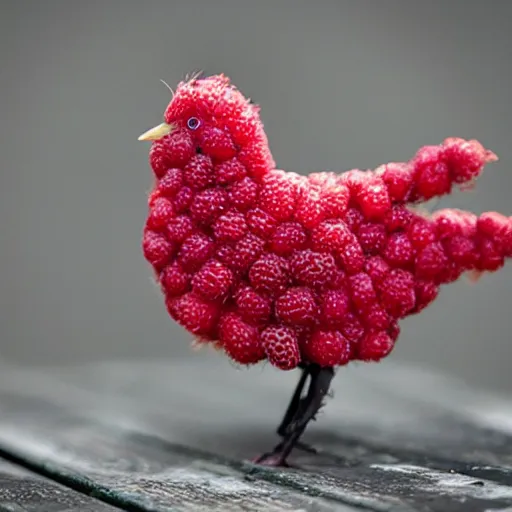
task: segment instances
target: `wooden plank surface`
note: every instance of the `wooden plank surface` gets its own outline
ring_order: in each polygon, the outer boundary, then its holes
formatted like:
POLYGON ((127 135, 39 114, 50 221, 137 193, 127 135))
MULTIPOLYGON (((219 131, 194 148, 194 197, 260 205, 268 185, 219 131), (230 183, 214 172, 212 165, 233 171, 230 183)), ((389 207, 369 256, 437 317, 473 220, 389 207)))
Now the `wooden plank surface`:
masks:
POLYGON ((114 512, 119 509, 92 498, 49 480, 9 462, 0 459, 0 512, 68 512, 72 511, 91 512, 114 512))
POLYGON ((363 366, 338 372, 334 384, 334 396, 304 439, 320 449, 318 456, 297 451, 291 459, 298 469, 281 470, 256 467, 247 460, 272 446, 276 440, 274 432, 298 376, 263 368, 238 371, 213 354, 198 354, 195 360, 164 362, 116 362, 78 367, 56 368, 38 372, 10 369, 0 371, 0 448, 69 481, 82 480, 100 493, 116 496, 119 502, 148 510, 203 510, 242 510, 379 510, 460 512, 505 510, 512 506, 512 405, 506 400, 483 394, 441 377, 389 364, 363 366))

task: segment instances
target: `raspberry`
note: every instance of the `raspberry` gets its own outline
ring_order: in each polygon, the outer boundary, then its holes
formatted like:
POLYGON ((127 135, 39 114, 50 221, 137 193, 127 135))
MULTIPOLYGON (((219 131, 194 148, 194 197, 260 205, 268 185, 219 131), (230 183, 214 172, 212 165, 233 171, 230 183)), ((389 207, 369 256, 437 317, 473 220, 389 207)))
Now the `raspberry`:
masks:
POLYGON ((497 212, 484 212, 478 218, 476 224, 476 228, 479 234, 487 238, 492 239, 495 245, 500 249, 506 252, 512 238, 512 223, 509 218, 497 212))
POLYGON ((180 168, 184 166, 195 155, 195 149, 191 137, 183 134, 177 134, 177 135, 154 141, 151 147, 149 157, 150 165, 154 172, 157 178, 163 177, 169 168, 175 167, 180 168))
POLYGON ((364 315, 365 323, 368 328, 375 330, 382 330, 386 329, 390 326, 391 322, 391 318, 382 306, 378 304, 374 304, 365 310, 364 315))
POLYGON ((484 164, 498 160, 496 155, 490 151, 484 149, 482 145, 477 141, 473 140, 468 141, 458 138, 448 138, 443 142, 444 158, 449 168, 452 179, 455 183, 462 183, 467 182, 477 177, 482 171, 484 164))
POLYGON ((158 185, 158 189, 162 195, 170 197, 174 197, 178 193, 181 188, 183 184, 183 170, 176 168, 172 168, 167 170, 165 174, 159 181, 158 185))
POLYGON ((405 316, 410 311, 414 308, 416 299, 414 277, 411 273, 400 269, 392 269, 387 275, 383 282, 380 293, 382 304, 389 314, 396 318, 400 318, 405 316))
POLYGON ((452 183, 448 167, 443 160, 443 148, 439 146, 425 146, 418 150, 412 162, 414 169, 416 192, 418 198, 424 200, 428 200, 436 196, 444 195, 451 192, 452 183))
POLYGON ((479 240, 478 247, 480 255, 480 260, 478 261, 477 268, 478 270, 495 271, 504 266, 504 256, 500 252, 497 247, 492 240, 487 239, 479 240))
POLYGON ((354 234, 349 229, 345 223, 341 221, 324 221, 311 231, 311 238, 312 248, 317 251, 326 252, 331 252, 337 250, 341 250, 351 243, 355 243, 356 239, 354 234))
POLYGON ((276 220, 271 215, 264 211, 259 208, 256 208, 248 211, 246 216, 248 225, 252 233, 265 239, 268 239, 274 232, 278 224, 276 220))
POLYGON ((302 251, 298 251, 293 254, 290 259, 290 270, 291 274, 299 284, 308 286, 321 288, 332 284, 339 271, 333 256, 329 254, 316 252, 307 249, 302 251))
POLYGON ((357 234, 360 226, 364 221, 365 223, 365 218, 361 211, 355 208, 349 208, 346 213, 344 218, 344 222, 348 228, 352 233, 357 234))
POLYGON ((254 327, 247 324, 237 315, 233 313, 227 313, 219 320, 219 337, 222 343, 223 348, 229 357, 240 364, 248 365, 256 363, 264 359, 265 355, 261 342, 258 330, 254 327))
POLYGON ((200 234, 194 234, 187 239, 183 244, 178 255, 178 262, 183 269, 188 272, 196 272, 213 254, 215 247, 213 241, 207 236, 200 234))
POLYGON ((233 274, 229 269, 216 260, 210 260, 194 275, 192 282, 193 290, 199 295, 209 300, 215 300, 225 296, 233 283, 233 274))
POLYGON ((293 325, 312 325, 317 321, 319 314, 318 308, 313 295, 309 289, 304 287, 294 287, 289 289, 276 300, 275 307, 277 317, 286 324, 293 325))
POLYGON ((358 233, 358 239, 364 252, 368 254, 376 254, 383 250, 386 243, 387 234, 385 228, 382 224, 374 223, 365 223, 360 226, 358 233))
POLYGON ((350 299, 347 291, 341 290, 330 290, 325 292, 320 299, 321 304, 320 315, 320 324, 333 329, 339 329, 344 325, 345 319, 350 307, 350 299))
POLYGON ((236 303, 238 310, 238 312, 244 321, 253 324, 262 324, 268 321, 271 313, 271 301, 267 298, 259 294, 247 285, 236 293, 236 303))
POLYGON ((245 218, 243 214, 236 212, 229 212, 217 219, 213 227, 216 240, 219 242, 235 242, 241 239, 247 233, 247 226, 245 218))
POLYGON ((342 249, 336 251, 335 256, 338 262, 346 272, 348 275, 354 274, 361 271, 364 265, 365 260, 363 251, 361 247, 358 242, 352 242, 346 246, 342 249))
POLYGON ((363 272, 361 272, 350 277, 349 279, 352 301, 358 311, 364 311, 376 304, 377 298, 372 281, 369 275, 363 272))
POLYGON ((270 241, 270 249, 276 254, 282 256, 288 256, 294 252, 303 248, 304 248, 307 242, 307 236, 301 225, 295 222, 286 222, 278 226, 270 241))
POLYGON ((236 243, 234 253, 232 254, 231 267, 242 272, 247 271, 251 266, 260 256, 264 250, 265 242, 264 240, 250 233, 249 233, 236 243))
POLYGON ((444 240, 443 245, 446 254, 456 265, 462 269, 467 270, 474 268, 477 261, 476 247, 474 242, 470 239, 459 235, 444 240))
POLYGON ((361 341, 358 346, 357 354, 359 359, 365 361, 379 361, 388 355, 393 350, 394 343, 389 334, 384 331, 369 331, 361 341))
POLYGON ((327 214, 320 187, 312 185, 308 185, 298 199, 294 215, 294 218, 306 228, 311 229, 317 225, 326 218, 327 214))
POLYGON ((293 214, 296 205, 297 193, 296 189, 283 171, 273 171, 264 178, 259 200, 260 207, 279 221, 283 221, 290 220, 293 214))
POLYGON ((146 229, 143 236, 143 244, 142 242, 143 254, 147 261, 157 269, 163 268, 171 259, 174 253, 174 247, 163 235, 146 229))
POLYGON ((339 182, 339 180, 334 179, 327 182, 321 190, 320 194, 325 210, 326 217, 331 218, 342 218, 346 213, 348 208, 350 195, 348 187, 339 182))
POLYGON ((232 158, 236 153, 236 149, 234 143, 226 132, 217 127, 207 126, 202 131, 201 149, 203 153, 210 155, 214 160, 226 160, 232 158))
POLYGON ((261 333, 261 342, 270 363, 274 366, 282 370, 290 370, 296 368, 300 361, 300 355, 297 337, 293 330, 289 327, 281 326, 270 326, 261 333))
POLYGON ((236 158, 233 158, 229 160, 217 165, 214 170, 216 182, 220 185, 228 185, 240 181, 247 176, 246 170, 242 163, 236 158))
POLYGON ((283 292, 288 284, 288 277, 285 271, 284 262, 276 256, 271 254, 265 254, 253 264, 249 272, 249 279, 251 284, 256 291, 273 296, 283 292))
POLYGON ((184 186, 180 190, 175 196, 174 201, 175 209, 177 213, 183 213, 187 211, 191 204, 194 196, 193 190, 191 188, 184 186))
POLYGON ((161 274, 160 279, 163 289, 168 297, 175 297, 181 295, 190 290, 190 276, 181 269, 177 263, 174 263, 166 267, 161 274))
POLYGON ((366 260, 364 269, 366 273, 370 276, 374 285, 379 288, 390 269, 389 264, 380 256, 373 256, 366 260))
POLYGON ((166 302, 169 313, 172 318, 191 333, 199 336, 203 336, 210 340, 216 338, 216 330, 220 313, 220 306, 215 303, 208 302, 197 296, 194 292, 190 292, 178 298, 168 298, 166 302))
POLYGON ((416 257, 415 264, 415 272, 418 278, 427 279, 439 279, 445 269, 449 265, 449 261, 440 243, 436 242, 428 245, 420 251, 416 257))
POLYGON ((213 165, 212 160, 208 155, 200 154, 195 154, 190 160, 184 168, 184 175, 183 175, 185 184, 192 189, 197 190, 202 190, 214 183, 213 165))
POLYGON ((246 146, 241 150, 238 156, 240 160, 246 167, 252 178, 259 182, 261 179, 273 169, 275 165, 265 139, 261 138, 261 140, 246 146))
POLYGON ((218 217, 224 213, 227 208, 228 200, 226 192, 222 189, 218 188, 204 190, 196 195, 190 207, 190 213, 192 220, 200 224, 209 225, 213 223, 218 217))
POLYGON ((343 325, 341 331, 345 338, 346 338, 352 343, 358 343, 365 333, 365 329, 359 319, 352 313, 348 313, 345 317, 343 325))
POLYGON ((357 193, 357 201, 364 216, 370 220, 377 220, 382 218, 391 209, 391 204, 387 188, 381 178, 375 175, 367 184, 364 188, 357 193))
POLYGON ((322 367, 339 366, 347 364, 350 359, 350 345, 348 341, 340 332, 334 331, 316 331, 311 337, 305 349, 307 359, 317 364, 322 367))
POLYGON ((417 250, 421 249, 428 245, 436 240, 436 233, 435 228, 432 222, 424 219, 416 219, 409 226, 407 230, 407 234, 413 248, 417 250))
POLYGON ((168 199, 163 197, 160 197, 154 201, 151 207, 148 217, 147 226, 154 229, 160 229, 164 228, 167 224, 175 215, 174 207, 172 202, 168 199))
POLYGON ((243 212, 251 208, 256 204, 258 196, 258 186, 254 181, 247 177, 229 186, 228 193, 230 204, 234 207, 243 212))
POLYGON ((432 281, 417 280, 415 284, 416 305, 413 310, 414 313, 417 313, 421 311, 431 304, 437 297, 439 293, 439 286, 431 282, 432 281))
POLYGON ((415 219, 415 216, 411 210, 406 207, 402 205, 394 205, 384 218, 384 224, 388 232, 392 233, 401 230, 407 230, 412 223, 415 219))
POLYGON ((390 200, 394 202, 400 202, 408 200, 408 197, 412 187, 413 180, 413 176, 410 164, 406 163, 392 162, 380 167, 375 170, 376 175, 381 177, 388 190, 390 200))
POLYGON ((189 216, 185 215, 180 215, 169 221, 167 228, 167 233, 169 240, 180 244, 186 239, 194 233, 194 227, 192 221, 189 216))
POLYGON ((405 267, 410 263, 411 263, 414 256, 414 249, 408 237, 405 233, 394 233, 389 236, 383 254, 383 256, 392 267, 405 267))

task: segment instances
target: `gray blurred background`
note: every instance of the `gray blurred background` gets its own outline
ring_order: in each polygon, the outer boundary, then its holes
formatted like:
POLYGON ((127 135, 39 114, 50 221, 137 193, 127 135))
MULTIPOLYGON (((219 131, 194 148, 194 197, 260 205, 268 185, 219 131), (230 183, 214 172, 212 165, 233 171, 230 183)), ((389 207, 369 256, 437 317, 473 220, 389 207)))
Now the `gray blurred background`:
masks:
MULTIPOLYGON (((512 2, 459 0, 443 1, 381 0, 171 1, 3 1, 0 19, 0 283, 1 359, 26 364, 44 364, 115 359, 176 358, 202 357, 190 351, 189 337, 171 321, 141 253, 140 238, 146 212, 146 196, 152 181, 147 159, 148 145, 136 141, 141 132, 159 122, 170 96, 160 79, 174 85, 191 71, 227 74, 240 89, 262 106, 262 117, 279 167, 304 173, 314 170, 343 170, 355 167, 372 168, 387 161, 408 159, 420 145, 440 143, 447 136, 478 138, 502 159, 488 168, 475 190, 441 201, 436 207, 453 206, 475 211, 496 210, 512 215, 512 109, 511 92, 512 2)), ((402 334, 391 359, 429 366, 461 377, 471 383, 511 392, 512 330, 512 270, 511 265, 471 286, 466 280, 445 287, 437 302, 422 314, 404 322, 402 334)))

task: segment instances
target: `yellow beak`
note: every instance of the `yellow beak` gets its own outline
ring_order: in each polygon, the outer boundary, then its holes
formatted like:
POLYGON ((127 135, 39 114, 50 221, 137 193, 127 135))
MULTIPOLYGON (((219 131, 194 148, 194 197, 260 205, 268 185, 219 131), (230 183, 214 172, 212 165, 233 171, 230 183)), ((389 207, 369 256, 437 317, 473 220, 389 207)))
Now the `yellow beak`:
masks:
POLYGON ((174 126, 166 123, 163 123, 159 125, 152 128, 141 135, 138 138, 139 141, 158 140, 169 134, 174 130, 174 126))

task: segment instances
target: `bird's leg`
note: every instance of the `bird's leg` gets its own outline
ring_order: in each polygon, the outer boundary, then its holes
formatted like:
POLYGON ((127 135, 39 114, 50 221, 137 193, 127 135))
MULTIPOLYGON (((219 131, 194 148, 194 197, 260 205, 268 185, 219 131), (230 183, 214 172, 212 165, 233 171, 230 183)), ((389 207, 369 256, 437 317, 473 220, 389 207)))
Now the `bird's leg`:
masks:
POLYGON ((311 365, 309 372, 310 378, 310 383, 307 395, 304 399, 300 400, 296 413, 288 425, 283 437, 283 441, 276 446, 271 452, 263 454, 254 461, 259 464, 274 466, 287 466, 286 460, 304 432, 308 424, 314 417, 323 404, 323 400, 329 389, 335 370, 331 367, 322 368, 316 365, 311 365))
MULTIPOLYGON (((285 437, 292 421, 304 404, 305 398, 302 398, 302 393, 307 379, 310 375, 311 369, 311 365, 301 365, 302 372, 291 400, 284 416, 277 430, 277 434, 282 437, 285 437)), ((316 453, 316 449, 313 447, 299 441, 296 446, 296 447, 310 453, 316 453)))

